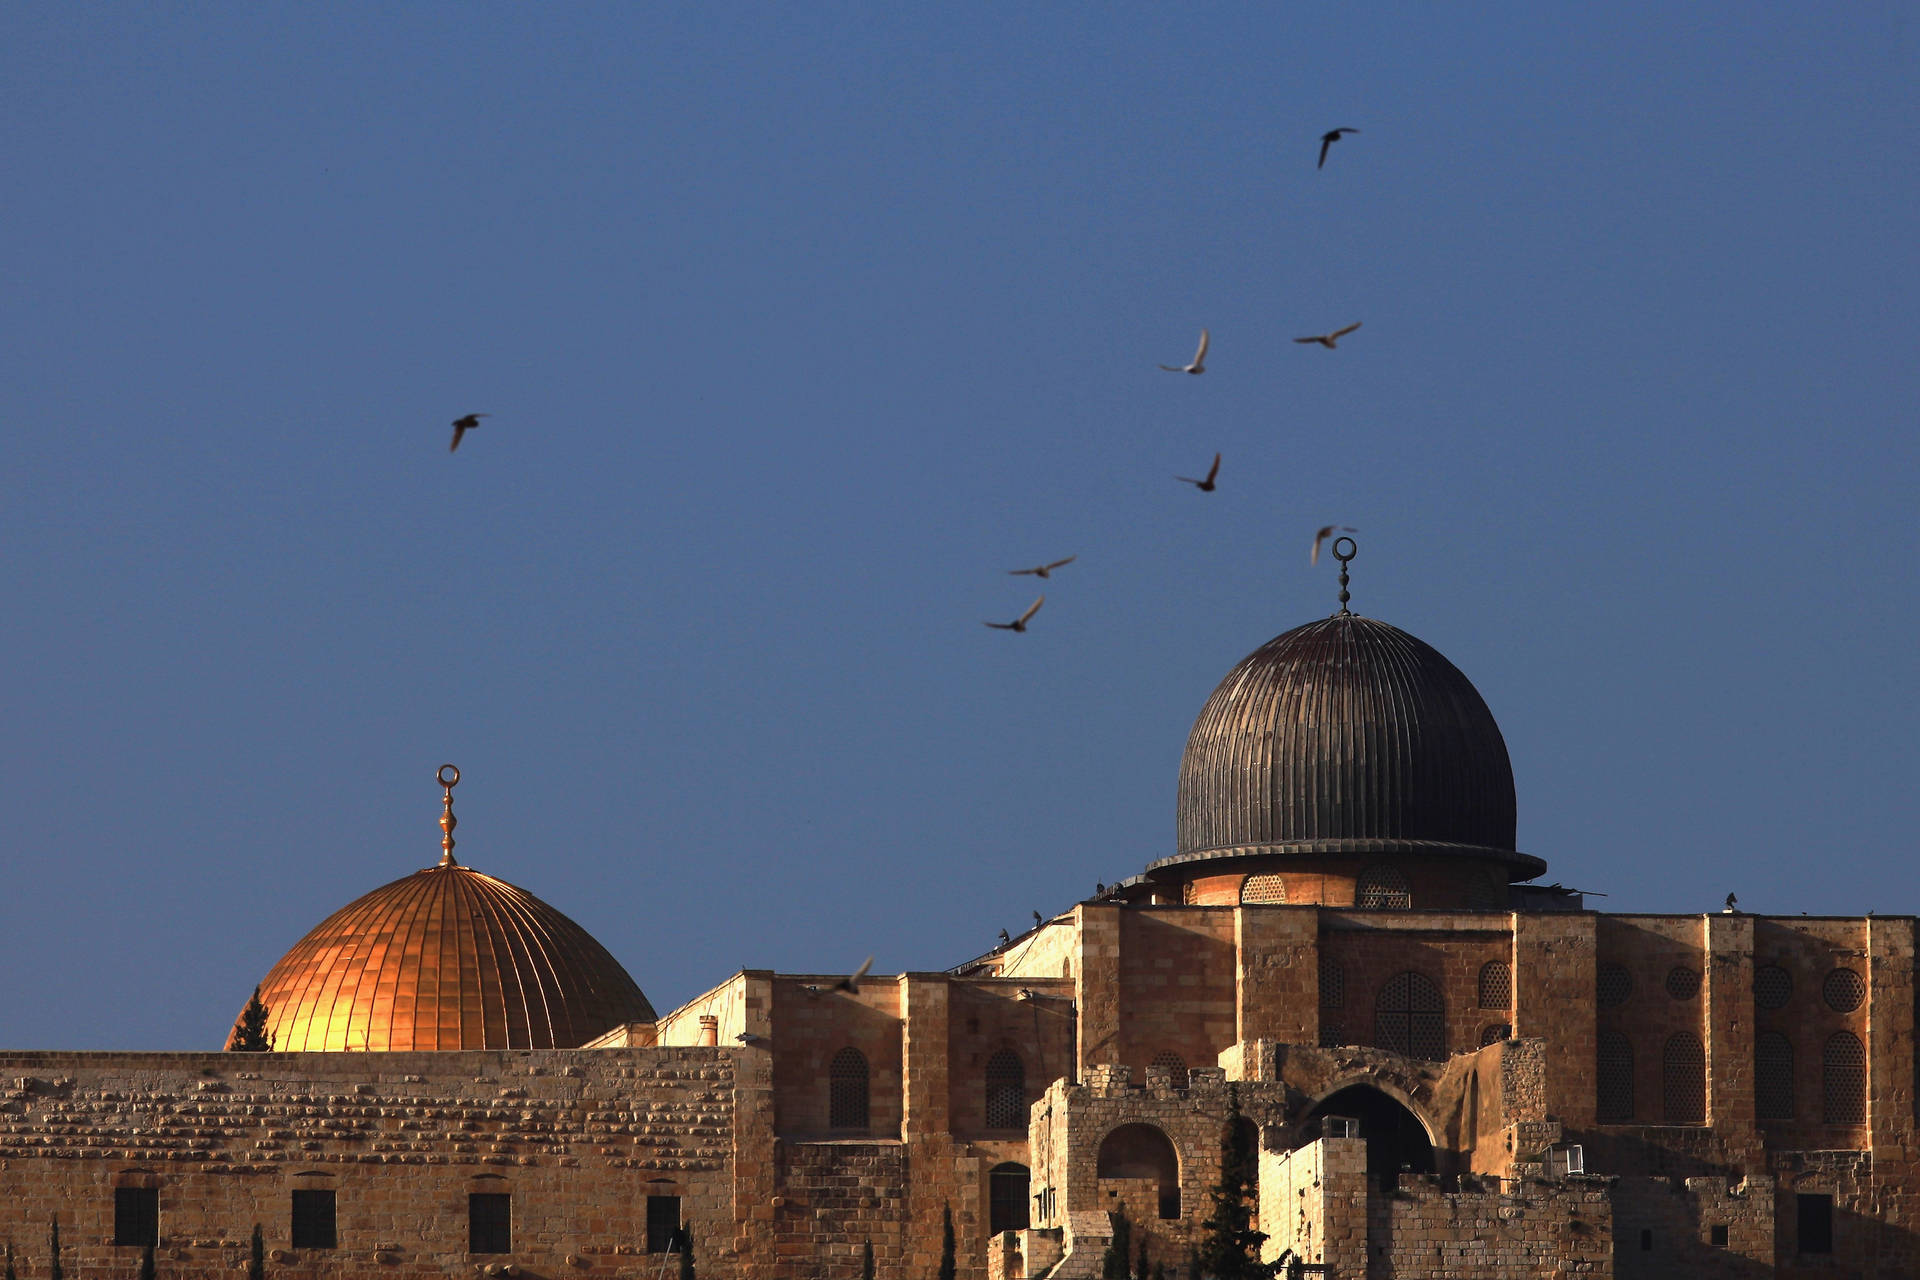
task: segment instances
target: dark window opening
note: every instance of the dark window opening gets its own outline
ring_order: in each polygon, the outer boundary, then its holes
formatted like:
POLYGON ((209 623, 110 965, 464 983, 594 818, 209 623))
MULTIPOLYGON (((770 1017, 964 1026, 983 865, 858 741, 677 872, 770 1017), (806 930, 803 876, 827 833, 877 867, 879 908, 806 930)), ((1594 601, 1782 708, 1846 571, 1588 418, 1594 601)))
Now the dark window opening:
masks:
POLYGON ((1797 1199, 1797 1251, 1802 1254, 1831 1254, 1833 1250, 1833 1196, 1826 1194, 1798 1194, 1797 1199))
POLYGON ((1668 1038, 1663 1048, 1662 1075, 1664 1121, 1668 1124, 1699 1124, 1705 1121, 1706 1094, 1704 1049, 1698 1037, 1689 1032, 1680 1032, 1668 1038))
POLYGON ((1644 1252, 1651 1252, 1653 1249, 1653 1233, 1651 1229, 1643 1229, 1640 1234, 1640 1249, 1644 1252))
POLYGON ((498 1254, 511 1252, 511 1195, 506 1193, 470 1193, 469 1198, 469 1252, 476 1254, 498 1254))
POLYGON ((867 1130, 870 1122, 869 1099, 869 1073, 867 1061, 859 1050, 849 1046, 841 1049, 831 1061, 829 1069, 829 1128, 836 1130, 867 1130))
POLYGON ((1177 1219, 1182 1215, 1177 1155, 1171 1141, 1163 1131, 1150 1124, 1136 1122, 1123 1125, 1109 1133, 1100 1146, 1096 1164, 1096 1177, 1152 1180, 1157 1186, 1158 1216, 1163 1219, 1177 1219))
POLYGON ((1613 1030, 1600 1030, 1597 1041, 1597 1081, 1596 1116, 1600 1123, 1624 1123, 1633 1120, 1635 1107, 1634 1088, 1634 1064, 1631 1043, 1623 1033, 1613 1030))
POLYGON ((1029 1118, 1024 1079, 1024 1067, 1018 1055, 1010 1049, 1002 1049, 989 1059, 985 1071, 985 1125, 991 1129, 1026 1129, 1029 1118))
POLYGON ((1402 1055, 1429 1061, 1443 1061, 1446 1057, 1444 1002, 1439 987, 1422 974, 1409 971, 1396 975, 1382 987, 1376 1001, 1376 1046, 1402 1055))
POLYGON ((1796 1113, 1796 1089, 1793 1046, 1785 1035, 1774 1031, 1758 1033, 1755 1040, 1755 1111, 1759 1120, 1792 1120, 1796 1113))
POLYGON ((1725 1224, 1713 1224, 1710 1229, 1710 1242, 1712 1246, 1722 1248, 1727 1247, 1729 1240, 1729 1227, 1725 1224))
POLYGON ((295 1190, 291 1193, 291 1247, 295 1249, 331 1250, 337 1247, 335 1191, 329 1189, 295 1190))
POLYGON ((1303 1126, 1303 1132, 1318 1133, 1324 1117, 1342 1117, 1358 1123, 1358 1135, 1366 1142, 1367 1172, 1371 1184, 1386 1192, 1396 1188, 1401 1174, 1432 1174, 1437 1171, 1434 1149, 1424 1126, 1405 1105, 1369 1085, 1351 1085, 1328 1096, 1313 1108, 1303 1126))
POLYGON ((681 1208, 680 1197, 676 1195, 649 1195, 647 1199, 646 1218, 646 1252, 651 1253, 675 1253, 680 1251, 681 1239, 681 1208))
POLYGON ((1005 1231, 1026 1229, 1029 1225, 1030 1170, 1019 1163, 1008 1162, 995 1166, 989 1173, 989 1221, 990 1235, 997 1235, 1005 1231))
POLYGON ((146 1246, 158 1244, 158 1188, 122 1187, 114 1189, 114 1245, 119 1246, 146 1246))

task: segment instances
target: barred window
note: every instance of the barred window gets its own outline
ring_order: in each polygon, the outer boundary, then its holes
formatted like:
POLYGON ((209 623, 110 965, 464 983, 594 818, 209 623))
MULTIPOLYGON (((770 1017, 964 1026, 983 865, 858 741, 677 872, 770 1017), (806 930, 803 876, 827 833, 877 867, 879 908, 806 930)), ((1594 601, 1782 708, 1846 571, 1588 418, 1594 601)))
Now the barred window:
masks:
POLYGON ((1410 888, 1405 874, 1397 868, 1381 866, 1368 868, 1362 873, 1356 888, 1356 903, 1360 908, 1372 910, 1381 909, 1406 910, 1412 907, 1410 888))
POLYGON ((1029 1167, 1013 1162, 1004 1162, 989 1170, 989 1233, 996 1236, 1005 1231, 1026 1229, 1029 1225, 1030 1173, 1029 1167))
POLYGON ((511 1195, 506 1193, 470 1193, 469 1198, 469 1252, 476 1254, 497 1254, 511 1252, 511 1195))
POLYGON ((1596 1002, 1603 1008, 1616 1007, 1626 1002, 1632 994, 1633 986, 1631 975, 1625 967, 1616 963, 1602 963, 1596 969, 1596 1002))
POLYGON ((1251 875, 1243 882, 1239 900, 1244 904, 1285 904, 1287 900, 1283 879, 1277 874, 1251 875))
POLYGON ((1613 1030, 1600 1030, 1597 1040, 1596 1080, 1596 1116, 1601 1123, 1623 1123, 1632 1121, 1635 1113, 1634 1062, 1631 1042, 1623 1033, 1613 1030))
POLYGON ((1705 1121, 1705 1056, 1700 1038, 1689 1032, 1679 1032, 1669 1037, 1665 1043, 1662 1056, 1662 1082, 1664 1121, 1668 1124, 1699 1124, 1705 1121))
POLYGON ((1758 1034, 1755 1041, 1755 1091, 1756 1117, 1762 1120, 1792 1120, 1796 1115, 1793 1047, 1789 1039, 1779 1032, 1765 1031, 1758 1034))
POLYGON ((1865 1123, 1866 1067, 1865 1052, 1860 1040, 1849 1032, 1834 1033, 1826 1042, 1823 1053, 1823 1119, 1826 1124, 1857 1125, 1865 1123))
POLYGON ((1188 1082, 1188 1068, 1182 1057, 1172 1050, 1163 1050, 1152 1059, 1151 1066, 1156 1067, 1166 1067, 1171 1073, 1173 1083, 1179 1087, 1185 1087, 1188 1082))
POLYGON ((1865 983, 1856 971, 1846 968, 1836 968, 1828 974, 1823 984, 1823 998, 1830 1008, 1840 1013, 1849 1013, 1859 1008, 1865 997, 1865 983))
POLYGON ((985 1123, 988 1128, 1000 1129, 1025 1128, 1028 1120, 1028 1106, 1025 1089, 1023 1064, 1017 1053, 1010 1049, 1001 1049, 990 1058, 985 1068, 985 1123))
POLYGON ((1479 971, 1477 1004, 1479 1008, 1503 1010, 1512 1007, 1512 977, 1510 965, 1503 961, 1492 961, 1483 965, 1479 971))
POLYGON ((1756 1007, 1765 1010, 1774 1010, 1783 1007, 1791 997, 1793 990, 1793 982, 1790 973, 1782 967, 1768 964, 1756 968, 1753 985, 1756 1007))
POLYGON ((829 1127, 836 1130, 866 1130, 869 1126, 869 1072, 866 1057, 856 1048, 846 1046, 836 1053, 829 1066, 829 1127))
POLYGON ((1665 988, 1672 999, 1683 1001, 1693 999, 1698 993, 1702 978, 1700 971, 1684 966, 1677 966, 1669 970, 1665 980, 1665 988))
POLYGON ((1504 1023, 1487 1024, 1482 1030, 1480 1036, 1480 1044, 1482 1048, 1511 1038, 1511 1025, 1504 1023))
POLYGON ((113 1243, 117 1246, 137 1246, 158 1245, 158 1191, 156 1187, 117 1187, 114 1192, 114 1232, 113 1243))
POLYGON ((331 1250, 337 1247, 336 1210, 336 1193, 330 1189, 296 1189, 291 1192, 290 1242, 293 1249, 331 1250))
POLYGON ((1319 1007, 1322 1011, 1343 1009, 1345 992, 1344 970, 1337 960, 1322 955, 1318 964, 1319 1007))
POLYGON ((1422 974, 1409 971, 1395 976, 1383 986, 1376 1000, 1376 1046, 1417 1059, 1436 1061, 1446 1058, 1444 1002, 1439 987, 1422 974))

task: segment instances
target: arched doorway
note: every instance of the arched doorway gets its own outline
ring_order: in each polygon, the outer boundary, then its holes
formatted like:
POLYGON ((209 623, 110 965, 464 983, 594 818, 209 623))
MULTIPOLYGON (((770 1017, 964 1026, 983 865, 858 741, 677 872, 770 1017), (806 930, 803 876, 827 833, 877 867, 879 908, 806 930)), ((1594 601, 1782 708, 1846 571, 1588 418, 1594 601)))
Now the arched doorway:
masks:
POLYGON ((1098 1153, 1096 1177, 1103 1179, 1143 1179, 1155 1181, 1158 1191, 1158 1218, 1178 1219, 1182 1213, 1177 1153, 1171 1141, 1158 1127, 1143 1123, 1131 1123, 1116 1128, 1103 1140, 1098 1153))
POLYGON ((1407 1107, 1389 1095, 1369 1085, 1356 1084, 1338 1090, 1314 1106, 1303 1125, 1303 1132, 1309 1141, 1321 1136, 1323 1118, 1331 1116, 1348 1117, 1359 1121, 1360 1135, 1366 1143, 1369 1177, 1381 1190, 1393 1190, 1401 1173, 1436 1173, 1435 1152, 1424 1126, 1407 1107))

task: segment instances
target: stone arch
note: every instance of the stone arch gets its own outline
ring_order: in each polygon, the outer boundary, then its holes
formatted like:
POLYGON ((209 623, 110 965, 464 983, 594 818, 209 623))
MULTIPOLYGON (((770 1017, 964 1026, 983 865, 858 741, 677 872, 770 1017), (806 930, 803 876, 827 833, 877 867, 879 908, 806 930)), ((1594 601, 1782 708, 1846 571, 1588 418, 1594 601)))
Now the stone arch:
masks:
POLYGON ((1096 1176, 1101 1179, 1114 1178, 1145 1179, 1155 1181, 1158 1192, 1158 1216, 1162 1219, 1178 1219, 1181 1215, 1181 1203, 1178 1153, 1171 1139, 1157 1126, 1142 1121, 1117 1126, 1103 1138, 1097 1156, 1096 1176))
POLYGON ((1432 1127, 1411 1102, 1378 1080, 1365 1079, 1336 1086, 1313 1104, 1301 1126, 1304 1142, 1320 1138, 1323 1118, 1337 1116, 1359 1121, 1361 1137, 1367 1143, 1368 1175, 1383 1190, 1392 1190, 1403 1173, 1431 1174, 1438 1170, 1432 1127))

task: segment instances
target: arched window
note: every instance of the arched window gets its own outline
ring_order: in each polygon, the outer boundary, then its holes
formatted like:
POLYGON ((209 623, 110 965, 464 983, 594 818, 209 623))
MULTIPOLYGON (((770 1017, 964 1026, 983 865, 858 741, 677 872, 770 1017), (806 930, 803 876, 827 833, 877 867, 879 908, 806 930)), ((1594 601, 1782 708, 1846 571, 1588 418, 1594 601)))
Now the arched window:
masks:
POLYGON ((1287 900, 1284 883, 1278 874, 1261 874, 1247 877, 1241 886, 1240 899, 1241 904, 1285 904, 1287 900))
POLYGON ((1823 1054, 1823 1119, 1826 1124, 1857 1125, 1865 1123, 1866 1061, 1863 1047, 1859 1039, 1850 1033, 1843 1031, 1833 1034, 1825 1043, 1823 1054))
POLYGON ((1664 1122, 1668 1124, 1699 1124, 1705 1121, 1705 1064, 1703 1047, 1698 1037, 1690 1032, 1679 1032, 1669 1037, 1664 1044, 1662 1056, 1662 1083, 1664 1122))
POLYGON ((1478 978, 1478 1007, 1482 1009, 1503 1010, 1510 1008, 1512 1000, 1512 977, 1510 964, 1503 961, 1490 961, 1481 967, 1478 978))
POLYGON ((1180 1218, 1181 1203, 1177 1154, 1171 1141, 1163 1131, 1149 1123, 1129 1123, 1116 1128, 1103 1139, 1097 1155, 1096 1177, 1102 1179, 1147 1179, 1156 1182, 1158 1190, 1158 1216, 1163 1219, 1180 1218))
POLYGON ((1600 1030, 1597 1040, 1596 1080, 1596 1118, 1602 1123, 1624 1123, 1632 1121, 1635 1113, 1634 1062, 1631 1043, 1623 1033, 1615 1030, 1600 1030))
POLYGON ((1444 1002, 1439 988, 1422 974, 1409 971, 1395 976, 1383 986, 1376 1000, 1376 1046, 1405 1055, 1433 1062, 1446 1058, 1444 1002))
POLYGON ((1150 1065, 1157 1068, 1164 1067, 1171 1073, 1172 1082, 1175 1087, 1185 1088, 1189 1081, 1189 1073, 1183 1058, 1177 1053, 1171 1050, 1163 1050, 1154 1057, 1150 1065))
POLYGON ((1377 866, 1365 869, 1356 884, 1356 905, 1363 909, 1387 909, 1406 910, 1412 907, 1410 888, 1405 874, 1397 868, 1386 866, 1377 866))
POLYGON ((1028 1121, 1028 1104, 1025 1091, 1024 1068, 1020 1058, 1012 1049, 1001 1049, 990 1058, 985 1068, 985 1124, 990 1129, 1025 1129, 1028 1121))
POLYGON ((1603 1008, 1618 1007, 1629 999, 1633 990, 1632 976, 1625 967, 1616 963, 1600 963, 1596 969, 1596 997, 1598 1005, 1603 1008))
POLYGON ((869 1126, 869 1072, 866 1057, 856 1048, 846 1046, 836 1053, 829 1066, 829 1128, 836 1130, 866 1130, 869 1126))
POLYGON ((1506 1023, 1494 1023, 1481 1028, 1480 1045, 1484 1047, 1512 1038, 1511 1025, 1506 1023))
POLYGON ((997 1235, 1005 1231, 1026 1229, 1029 1225, 1030 1171, 1026 1165, 1006 1161, 989 1170, 989 1226, 991 1235, 997 1235))
POLYGON ((1758 1034, 1755 1041, 1755 1101, 1757 1118, 1763 1120, 1792 1120, 1796 1113, 1796 1098, 1793 1048, 1789 1039, 1780 1032, 1766 1031, 1758 1034))

